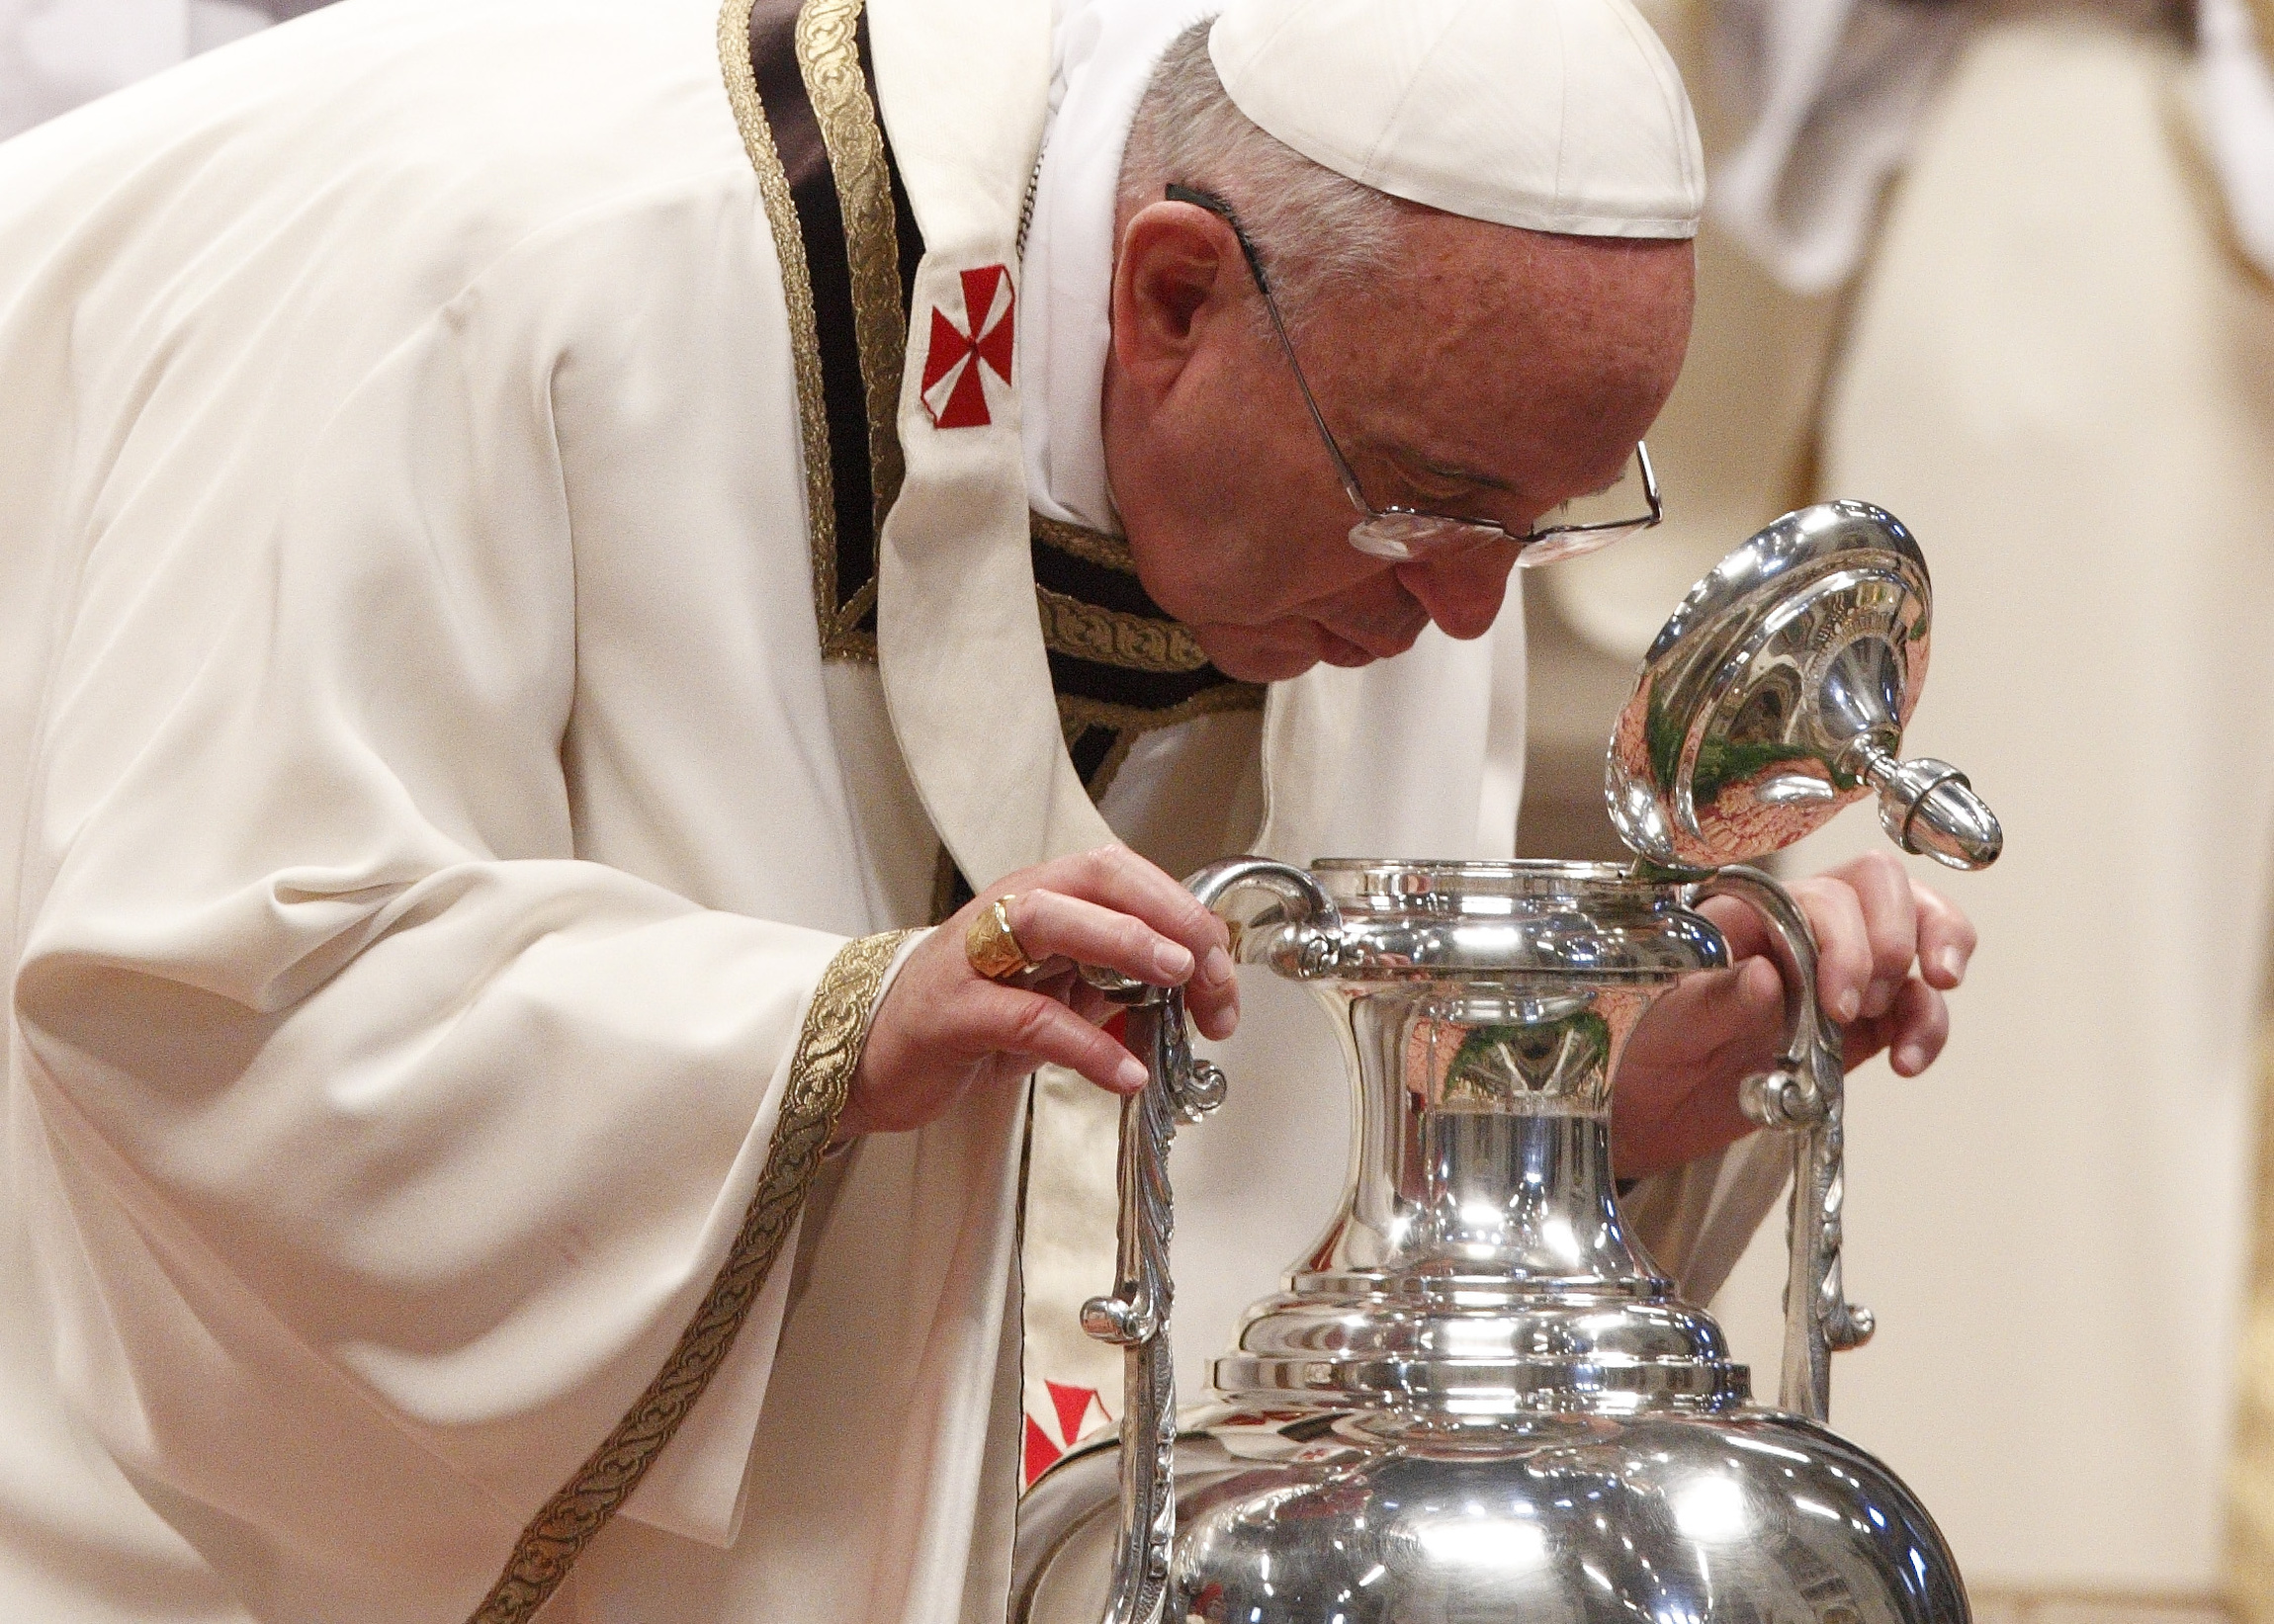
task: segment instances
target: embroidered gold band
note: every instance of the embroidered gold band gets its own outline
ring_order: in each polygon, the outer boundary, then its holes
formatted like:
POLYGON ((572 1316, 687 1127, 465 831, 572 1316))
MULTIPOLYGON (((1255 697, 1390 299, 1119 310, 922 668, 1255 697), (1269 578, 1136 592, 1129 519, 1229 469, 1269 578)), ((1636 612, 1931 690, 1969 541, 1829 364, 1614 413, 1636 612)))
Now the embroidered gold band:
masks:
POLYGON ((852 940, 831 959, 821 978, 800 1030, 787 1087, 757 1187, 728 1257, 660 1372, 626 1416, 524 1530, 492 1590, 472 1616, 472 1624, 525 1624, 559 1587, 585 1547, 629 1498, 724 1362, 784 1245, 842 1109, 884 977, 910 931, 898 931, 852 940))
POLYGON ((754 0, 724 0, 719 23, 719 49, 729 100, 758 184, 776 250, 787 310, 799 410, 810 534, 816 579, 817 611, 833 614, 836 544, 831 451, 812 283, 788 180, 760 100, 749 50, 748 32, 754 0))
POLYGON ((884 139, 859 60, 856 29, 865 0, 807 0, 797 22, 796 45, 800 66, 828 154, 843 223, 859 368, 865 389, 875 535, 879 535, 905 475, 896 423, 907 342, 894 205, 884 139))
POLYGON ((1143 672, 1180 673, 1198 671, 1209 664, 1206 655, 1189 630, 1179 623, 1110 610, 1038 586, 1037 597, 1046 647, 1052 650, 1094 662, 1143 672))
POLYGON ((1086 782, 1093 801, 1104 797, 1138 739, 1148 732, 1207 715, 1263 710, 1266 690, 1259 684, 1226 683, 1207 689, 1179 704, 1161 709, 1129 707, 1063 694, 1057 701, 1062 727, 1070 750, 1090 729, 1102 729, 1110 734, 1111 743, 1086 782))
POLYGON ((1207 689, 1178 705, 1161 708, 1126 706, 1071 695, 1059 696, 1058 707, 1063 727, 1069 731, 1094 727, 1134 734, 1186 722, 1203 715, 1262 710, 1267 692, 1262 685, 1228 682, 1207 689))
POLYGON ((896 423, 907 343, 905 286, 922 249, 912 207, 899 180, 870 81, 864 0, 727 0, 721 43, 735 112, 759 178, 768 223, 785 266, 801 265, 803 297, 791 299, 820 649, 830 659, 875 660, 877 540, 906 472, 896 423), (740 51, 732 39, 738 19, 743 26, 740 51))
POLYGON ((1033 538, 1051 548, 1086 561, 1129 575, 1135 575, 1137 570, 1126 540, 1037 514, 1030 514, 1030 527, 1033 538))

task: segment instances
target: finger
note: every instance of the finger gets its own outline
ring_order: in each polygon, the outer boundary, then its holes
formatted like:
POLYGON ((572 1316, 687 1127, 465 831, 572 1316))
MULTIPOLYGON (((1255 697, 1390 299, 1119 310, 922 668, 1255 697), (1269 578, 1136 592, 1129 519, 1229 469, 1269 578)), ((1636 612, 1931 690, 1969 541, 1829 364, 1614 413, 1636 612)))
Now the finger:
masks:
POLYGON ((1744 1115, 1739 1091, 1734 1085, 1695 1086, 1671 1098, 1652 1098, 1628 1089, 1615 1091, 1612 1125, 1612 1149, 1615 1173, 1621 1179, 1641 1176, 1688 1162, 1706 1152, 1748 1137, 1757 1125, 1744 1115))
POLYGON ((1752 1132, 1739 1103, 1738 1079, 1768 1066, 1781 1029, 1782 986, 1772 962, 1756 955, 1737 969, 1689 976, 1647 1012, 1627 1047, 1615 1085, 1613 1124, 1615 1164, 1625 1177, 1677 1164, 1752 1132))
POLYGON ((1855 891, 1843 880, 1823 877, 1791 889, 1806 915, 1816 939, 1818 954, 1817 989, 1819 997, 1836 1023, 1844 1026, 1860 1017, 1873 976, 1873 955, 1862 904, 1855 891))
POLYGON ((1930 887, 1914 885, 1914 903, 1918 916, 1918 956, 1922 973, 1930 985, 1947 990, 1961 985, 1977 943, 1977 932, 1971 920, 1956 905, 1930 887))
POLYGON ((1006 900, 1004 910, 1018 943, 1029 959, 1040 961, 1062 958, 1080 964, 1114 970, 1131 979, 1162 986, 1181 985, 1192 974, 1196 961, 1192 951, 1133 915, 1044 889, 1022 891, 1006 900))
POLYGON ((988 997, 978 1016, 975 1048, 1010 1059, 1023 1071, 1047 1063, 1068 1068, 1103 1089, 1118 1094, 1135 1093, 1147 1081, 1146 1068, 1115 1039, 1059 1002, 1035 993, 1004 986, 988 997))
POLYGON ((1861 1005, 1863 1015, 1874 1018, 1888 1013, 1911 971, 1917 953, 1918 925, 1910 877, 1897 859, 1887 853, 1872 853, 1840 866, 1831 876, 1850 886, 1861 906, 1871 958, 1871 977, 1861 1005))
POLYGON ((1228 1037, 1237 1022, 1237 992, 1227 925, 1178 882, 1125 847, 1115 844, 1041 865, 1016 880, 1134 916, 1193 954, 1195 965, 1186 985, 1186 1006, 1204 1034, 1212 1038, 1228 1037))
POLYGON ((1706 972, 1684 978, 1649 1013, 1653 1036, 1679 1034, 1682 1055, 1704 1059, 1731 1044, 1762 1048, 1776 1030, 1774 1016, 1782 1007, 1782 984, 1773 962, 1757 955, 1726 971, 1706 972))
POLYGON ((1241 1018, 1237 979, 1229 979, 1219 986, 1202 989, 1196 977, 1186 987, 1186 1008, 1202 1035, 1212 1041, 1223 1041, 1234 1036, 1241 1018))
POLYGON ((1950 1027, 1948 1004, 1941 992, 1915 977, 1905 981, 1894 1007, 1890 1012, 1889 1065, 1897 1074, 1907 1077, 1919 1075, 1933 1064, 1946 1046, 1950 1027))
MULTIPOLYGON (((1027 876, 1029 883, 1136 916, 1161 933, 1181 943, 1202 961, 1210 948, 1228 949, 1229 935, 1225 923, 1166 872, 1121 845, 1109 845, 1041 865, 1027 876)), ((1224 972, 1229 975, 1228 953, 1224 972)))
POLYGON ((1101 991, 1077 977, 1070 977, 1064 992, 1051 994, 1061 997, 1076 1014, 1091 1024, 1102 1026, 1111 1019, 1120 1007, 1109 1000, 1101 991))
POLYGON ((1770 951, 1770 937, 1761 916, 1752 906, 1732 896, 1716 896, 1705 899, 1696 905, 1696 911, 1706 916, 1723 936, 1733 965, 1770 951))

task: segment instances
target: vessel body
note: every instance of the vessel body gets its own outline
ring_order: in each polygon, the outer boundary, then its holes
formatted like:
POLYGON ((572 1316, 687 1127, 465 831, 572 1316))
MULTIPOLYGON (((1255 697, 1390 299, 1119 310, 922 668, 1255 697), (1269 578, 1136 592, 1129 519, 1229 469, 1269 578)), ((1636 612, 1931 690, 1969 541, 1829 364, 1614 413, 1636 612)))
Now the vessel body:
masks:
MULTIPOLYGON (((1879 1461, 1822 1427, 1745 1404, 1714 1413, 1539 1413, 1475 1425, 1413 1425, 1340 1406, 1273 1411, 1223 1407, 1196 1415, 1177 1446, 1177 1529, 1164 1617, 1180 1624, 1962 1624, 1969 1615, 1951 1556, 1922 1505, 1879 1461)), ((1110 1441, 1072 1454, 1031 1490, 1020 1513, 1020 1571, 1011 1615, 1024 1624, 1094 1624, 1111 1579, 1118 1456, 1110 1441)))
MULTIPOLYGON (((1780 1409, 1760 1408, 1709 1314, 1685 1302, 1624 1226, 1610 1158, 1611 1080, 1628 1041, 1657 998, 1687 975, 1727 964, 1726 942, 1694 905, 1703 889, 1742 886, 1755 905, 1790 911, 1790 899, 1753 870, 1700 875, 1587 864, 1345 861, 1294 871, 1246 859, 1230 883, 1261 889, 1268 905, 1240 920, 1239 957, 1311 984, 1342 1037, 1356 1124, 1350 1179, 1338 1216, 1211 1365, 1212 1407, 1178 1423, 1165 1334, 1173 1287, 1166 1273, 1168 1115, 1222 1087, 1197 1088, 1180 1021, 1146 1020, 1164 1089, 1127 1107, 1123 1280, 1116 1297, 1092 1304, 1086 1322, 1129 1351, 1123 1437, 1070 1453, 1031 1488, 1020 1505, 1011 1615, 1016 1624, 1499 1624, 1617 1619, 1653 1624, 1968 1624, 1967 1600, 1948 1551, 1923 1508, 1884 1466, 1797 1411, 1819 1394, 1828 1324, 1862 1323, 1815 1246, 1798 1261, 1823 1313, 1798 1317, 1780 1409)), ((1796 1041, 1773 1096, 1836 1105, 1837 1062, 1796 1041)), ((1810 1194, 1836 1239, 1837 1172, 1810 1194)), ((1818 1037, 1812 996, 1797 1001, 1798 1031, 1818 1037)))

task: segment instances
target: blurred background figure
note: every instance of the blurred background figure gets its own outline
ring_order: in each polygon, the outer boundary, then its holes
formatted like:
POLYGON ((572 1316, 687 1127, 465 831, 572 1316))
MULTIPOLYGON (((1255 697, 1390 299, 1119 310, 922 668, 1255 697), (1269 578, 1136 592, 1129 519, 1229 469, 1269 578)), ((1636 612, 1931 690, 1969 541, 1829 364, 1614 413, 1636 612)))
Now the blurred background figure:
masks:
POLYGON ((196 54, 322 5, 326 0, 0 0, 0 139, 196 54))
MULTIPOLYGON (((1870 1068, 1851 1090, 1848 1280, 1881 1318, 1879 1339, 1839 1362, 1834 1423, 1894 1463, 1942 1521, 1990 1624, 2274 1617, 2274 1291, 2250 1296, 2268 862, 2274 828, 2274 100, 2260 40, 2274 37, 2274 4, 2141 0, 1665 0, 1651 12, 1692 81, 1713 167, 1695 340, 1681 386, 1652 437, 1670 501, 1666 535, 1535 577, 1533 745, 1524 849, 1577 857, 1609 847, 1599 789, 1604 734, 1643 646, 1679 594, 1726 549, 1783 509, 1837 494, 1882 503, 1918 533, 1939 586, 1935 673, 1906 746, 1965 763, 2007 823, 2007 856, 1963 893, 1983 933, 1943 1062, 1918 1083, 1870 1068)), ((1719 1303, 1742 1355, 1773 1369, 1781 1237, 1765 1232, 1719 1303)), ((1859 813, 1794 855, 1809 871, 1881 838, 1859 813)))

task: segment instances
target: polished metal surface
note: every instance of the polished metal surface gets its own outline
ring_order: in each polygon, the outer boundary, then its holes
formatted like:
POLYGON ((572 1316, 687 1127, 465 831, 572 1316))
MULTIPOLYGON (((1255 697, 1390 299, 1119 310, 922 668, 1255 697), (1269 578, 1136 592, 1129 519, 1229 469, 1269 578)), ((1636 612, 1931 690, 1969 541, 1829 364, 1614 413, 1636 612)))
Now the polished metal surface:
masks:
POLYGON ((1882 824, 1899 845, 1955 868, 1982 868, 1994 862, 2003 841, 1995 817, 1958 770, 1938 761, 1901 762, 1895 754, 1923 684, 1931 648, 1932 593, 1925 562, 1914 539, 1893 516, 1863 502, 1834 501, 1789 513, 1754 536, 1695 586, 1656 638, 1613 735, 1605 785, 1610 814, 1627 846, 1657 864, 1701 869, 1753 860, 1794 843, 1867 793, 1880 792, 1882 824))
POLYGON ((1020 1504, 1012 1617, 1026 1624, 1506 1620, 1633 1617, 1752 1621, 1806 1617, 1870 1624, 1965 1624, 1964 1590, 1930 1518, 1888 1471, 1816 1424, 1828 1401, 1829 1355, 1870 1324, 1839 1290, 1840 1074, 1837 1035, 1813 999, 1813 946, 1798 910, 1769 877, 1735 867, 1699 883, 1589 865, 1327 861, 1306 872, 1243 859, 1196 876, 1194 888, 1241 922, 1239 956, 1310 983, 1336 1016, 1357 1085, 1356 1168, 1341 1215, 1274 1295, 1255 1305, 1210 1377, 1220 1407, 1173 1425, 1167 1155, 1174 1128, 1221 1099, 1222 1079, 1188 1054, 1176 995, 1129 987, 1132 1039, 1155 1078, 1124 1113, 1120 1282, 1085 1312, 1088 1328, 1126 1349, 1124 1406, 1118 1446, 1080 1450, 1047 1473, 1020 1504), (1682 1302, 1624 1229, 1609 1163, 1610 1084, 1620 1051, 1650 1002, 1689 972, 1726 964, 1726 945, 1691 904, 1710 892, 1761 908, 1791 970, 1790 1036, 1777 1068, 1747 1089, 1748 1109, 1795 1139, 1793 1284, 1781 1413, 1758 1409, 1711 1317, 1682 1302))
MULTIPOLYGON (((1115 1543, 1101 1615, 1110 1624, 1152 1624, 1164 1616, 1167 1575, 1177 1529, 1174 1461, 1178 1432, 1173 1357, 1167 1332, 1174 1291, 1168 1263, 1174 1214, 1166 1160, 1177 1121, 1195 1122, 1222 1102, 1226 1084, 1218 1068, 1191 1056, 1181 991, 1159 989, 1114 974, 1090 978, 1126 1010, 1125 1042, 1147 1065, 1149 1084, 1122 1105, 1117 1178, 1119 1204, 1117 1281, 1113 1293, 1086 1302, 1081 1317, 1087 1333, 1124 1349, 1124 1385, 1116 1496, 1115 1543)), ((1341 917, 1321 887, 1304 871, 1254 857, 1218 861, 1190 878, 1186 886, 1201 902, 1217 907, 1239 892, 1273 908, 1273 939, 1280 957, 1298 974, 1315 970, 1332 957, 1341 917)))
POLYGON ((1639 866, 1339 859, 1304 870, 1247 857, 1203 869, 1190 888, 1233 923, 1237 958, 1310 984, 1334 1016, 1356 1089, 1355 1165, 1340 1215, 1210 1367, 1217 1406, 1179 1428, 1171 1374, 1168 1154, 1174 1131, 1222 1099, 1225 1079, 1188 1051, 1181 995, 1104 976, 1151 1079, 1123 1113, 1119 1281, 1083 1311, 1089 1331, 1125 1349, 1125 1401, 1117 1442, 1074 1451, 1037 1482, 1020 1504, 1010 1616, 1021 1624, 1434 1624, 1630 1619, 1677 1624, 1968 1624, 1966 1593, 1931 1518, 1886 1468, 1826 1430, 1832 1353, 1867 1339, 1873 1324, 1841 1286, 1844 1084, 1839 1033, 1815 996, 1816 949, 1803 913, 1773 878, 1736 861, 1786 845, 1876 787, 1883 827, 1902 845, 1962 868, 1995 860, 1997 821, 1947 763, 1895 757, 1926 667, 1930 596, 1915 542, 1879 509, 1840 502, 1787 517, 1723 562, 1668 622, 1613 740, 1609 793, 1639 866), (1627 1040, 1653 1001, 1686 975, 1728 963, 1726 944, 1696 903, 1734 897, 1762 915, 1785 977, 1787 1040, 1773 1068, 1744 1085, 1743 1109, 1793 1147, 1787 1329, 1777 1410, 1760 1408, 1710 1316, 1683 1302, 1625 1230, 1609 1161, 1611 1081, 1627 1040))
POLYGON ((1179 1429, 1173 1364, 1166 1334, 1174 1288, 1168 1267, 1173 1212, 1165 1158, 1176 1116, 1195 1117, 1221 1099, 1222 1075, 1189 1055, 1181 996, 1146 989, 1126 995, 1126 1040, 1134 1053, 1145 1055, 1153 1083, 1123 1102, 1118 1176, 1121 1210, 1116 1289, 1084 1305, 1082 1322, 1088 1333, 1125 1349, 1117 1531, 1110 1600, 1103 1616, 1112 1624, 1161 1618, 1169 1553, 1176 1530, 1173 1460, 1179 1429))
POLYGON ((1764 1128, 1793 1130, 1793 1170, 1780 1406, 1788 1411, 1820 1421, 1829 1417, 1831 1353, 1863 1345, 1874 1332, 1873 1316, 1845 1297, 1842 1262, 1844 1184, 1844 1068, 1840 1034, 1816 996, 1817 957, 1812 932, 1793 897, 1766 873, 1734 864, 1719 871, 1694 894, 1694 901, 1716 896, 1734 897, 1754 908, 1767 924, 1785 987, 1788 1041, 1776 1067, 1746 1081, 1740 1099, 1747 1116, 1764 1128))
POLYGON ((1345 1207, 1278 1295, 1256 1305, 1211 1378, 1225 1397, 1269 1404, 1302 1394, 1432 1405, 1472 1415, 1567 1407, 1615 1390, 1688 1406, 1743 1391, 1709 1320, 1670 1299, 1670 1284, 1632 1248, 1614 1197, 1607 1148, 1611 1074, 1646 1006, 1685 974, 1728 962, 1720 935, 1667 884, 1643 882, 1615 867, 1547 863, 1393 863, 1326 861, 1310 871, 1341 921, 1332 950, 1300 969, 1286 939, 1319 935, 1309 918, 1257 922, 1243 932, 1242 958, 1281 966, 1315 983, 1336 1020, 1356 1080, 1355 1176, 1345 1207))
MULTIPOLYGON (((1167 1618, 1184 1624, 1636 1624, 1678 1620, 1716 1624, 1846 1624, 1968 1619, 1967 1601, 1942 1540, 1920 1503, 1873 1458, 1821 1427, 1793 1417, 1743 1409, 1710 1418, 1555 1414, 1460 1428, 1380 1426, 1363 1416, 1224 1409, 1199 1414, 1176 1453, 1183 1530, 1168 1581, 1167 1618)), ((1110 1558, 1113 1451, 1109 1443, 1073 1453, 1033 1488, 1020 1510, 1021 1555, 1011 1616, 1031 1621, 1094 1621, 1110 1558)))

